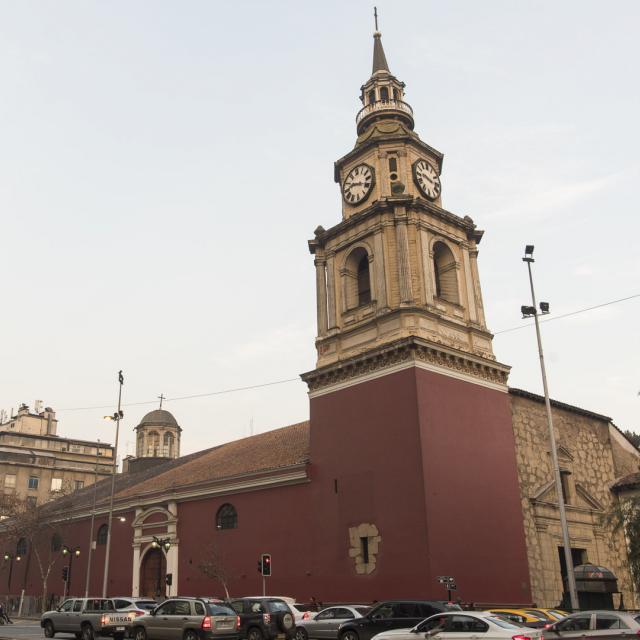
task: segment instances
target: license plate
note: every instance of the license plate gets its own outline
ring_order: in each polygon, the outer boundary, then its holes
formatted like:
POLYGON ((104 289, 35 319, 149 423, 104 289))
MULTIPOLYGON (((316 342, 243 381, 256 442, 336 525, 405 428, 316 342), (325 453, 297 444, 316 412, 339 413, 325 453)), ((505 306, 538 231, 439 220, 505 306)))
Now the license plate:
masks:
POLYGON ((124 631, 125 629, 125 627, 123 626, 118 626, 117 628, 116 626, 116 631, 124 631))

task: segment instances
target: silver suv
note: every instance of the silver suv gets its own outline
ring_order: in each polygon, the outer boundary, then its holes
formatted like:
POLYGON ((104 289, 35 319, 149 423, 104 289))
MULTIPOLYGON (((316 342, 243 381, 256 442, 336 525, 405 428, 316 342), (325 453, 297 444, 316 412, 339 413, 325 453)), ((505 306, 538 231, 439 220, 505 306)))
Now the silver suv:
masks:
POLYGON ((223 603, 211 599, 201 598, 176 597, 167 600, 147 614, 138 617, 131 623, 130 634, 135 640, 164 640, 168 639, 183 640, 240 640, 239 618, 235 611, 223 603))

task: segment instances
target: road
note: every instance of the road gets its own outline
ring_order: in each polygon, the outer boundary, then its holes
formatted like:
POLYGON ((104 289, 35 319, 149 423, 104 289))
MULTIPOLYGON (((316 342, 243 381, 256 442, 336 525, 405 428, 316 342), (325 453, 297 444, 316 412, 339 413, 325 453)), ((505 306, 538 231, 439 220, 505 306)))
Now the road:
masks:
MULTIPOLYGON (((0 625, 0 638, 12 640, 43 640, 44 636, 43 631, 38 621, 32 620, 21 620, 11 624, 0 625)), ((63 640, 76 639, 73 634, 58 633, 55 637, 63 640)))

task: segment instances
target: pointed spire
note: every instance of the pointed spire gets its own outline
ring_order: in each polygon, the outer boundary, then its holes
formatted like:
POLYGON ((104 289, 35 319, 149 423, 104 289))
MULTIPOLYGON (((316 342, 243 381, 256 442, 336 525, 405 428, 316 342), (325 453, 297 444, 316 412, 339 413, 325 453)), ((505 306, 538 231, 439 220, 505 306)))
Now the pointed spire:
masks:
POLYGON ((372 75, 381 70, 389 72, 389 68, 381 41, 381 33, 377 30, 374 34, 374 47, 373 58, 372 75))
POLYGON ((374 7, 375 32, 374 33, 374 47, 373 58, 372 75, 381 70, 389 72, 388 65, 381 40, 381 33, 378 29, 378 22, 377 7, 374 7))

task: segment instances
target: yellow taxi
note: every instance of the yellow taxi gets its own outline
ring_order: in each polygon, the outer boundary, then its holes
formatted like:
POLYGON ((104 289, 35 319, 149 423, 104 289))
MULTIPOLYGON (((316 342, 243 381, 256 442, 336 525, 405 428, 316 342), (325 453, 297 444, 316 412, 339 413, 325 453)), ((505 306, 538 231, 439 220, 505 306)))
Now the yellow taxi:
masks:
POLYGON ((542 613, 534 613, 535 609, 498 608, 492 608, 487 611, 520 625, 532 628, 545 628, 545 626, 557 620, 542 613))

